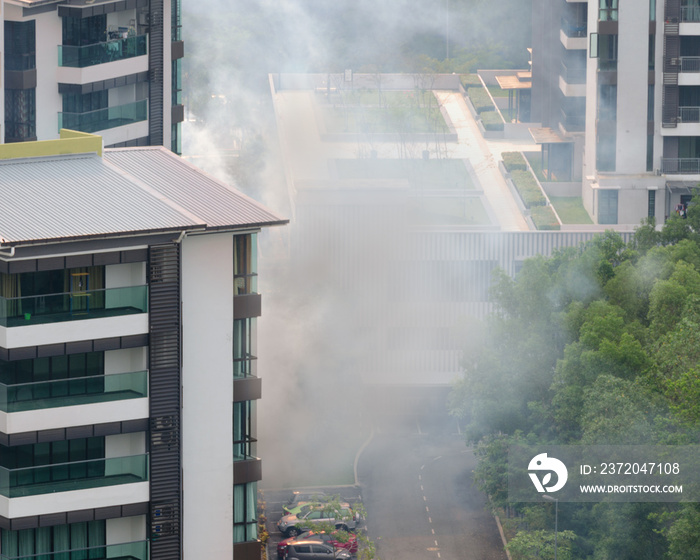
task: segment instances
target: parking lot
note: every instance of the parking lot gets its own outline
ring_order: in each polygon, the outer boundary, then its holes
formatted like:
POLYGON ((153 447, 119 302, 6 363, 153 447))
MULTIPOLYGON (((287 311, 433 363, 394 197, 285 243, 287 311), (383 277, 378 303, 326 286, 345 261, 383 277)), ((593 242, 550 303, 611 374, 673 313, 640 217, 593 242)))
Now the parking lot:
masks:
MULTIPOLYGON (((265 502, 266 527, 270 536, 267 545, 268 559, 275 560, 277 556, 276 552, 278 543, 285 538, 278 530, 277 523, 283 514, 283 505, 289 501, 293 494, 293 490, 287 489, 280 490, 274 489, 262 490, 262 495, 265 502)), ((352 506, 362 501, 360 488, 356 486, 343 486, 337 487, 299 488, 298 491, 318 491, 323 493, 328 496, 338 496, 341 502, 347 502, 352 506)), ((366 530, 363 519, 360 525, 360 530, 366 530)))

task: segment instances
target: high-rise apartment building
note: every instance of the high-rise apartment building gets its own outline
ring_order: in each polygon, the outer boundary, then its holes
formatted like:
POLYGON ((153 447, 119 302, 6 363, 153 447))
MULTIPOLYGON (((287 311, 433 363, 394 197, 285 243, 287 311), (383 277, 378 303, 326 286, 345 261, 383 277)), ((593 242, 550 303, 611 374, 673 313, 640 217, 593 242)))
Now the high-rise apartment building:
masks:
POLYGON ((61 128, 101 134, 107 147, 162 145, 180 154, 180 123, 185 119, 181 96, 181 60, 185 49, 180 34, 180 0, 81 0, 66 2, 55 0, 0 0, 0 13, 3 25, 0 29, 0 48, 2 67, 0 95, 0 143, 56 139, 61 128))
POLYGON ((257 483, 261 478, 261 461, 256 456, 256 403, 262 392, 256 366, 256 321, 261 311, 261 297, 257 292, 256 237, 263 227, 286 224, 285 220, 239 192, 197 170, 163 147, 102 149, 100 137, 69 132, 63 140, 0 145, 0 379, 0 559, 119 559, 158 560, 217 558, 259 560, 261 550, 257 532, 257 483))
POLYGON ((586 1, 536 0, 533 4, 532 92, 532 120, 550 128, 555 134, 545 146, 551 169, 562 180, 581 181, 584 206, 597 224, 638 224, 643 217, 654 217, 659 224, 675 212, 680 212, 691 196, 691 190, 700 180, 700 3, 695 0, 592 0, 586 1))

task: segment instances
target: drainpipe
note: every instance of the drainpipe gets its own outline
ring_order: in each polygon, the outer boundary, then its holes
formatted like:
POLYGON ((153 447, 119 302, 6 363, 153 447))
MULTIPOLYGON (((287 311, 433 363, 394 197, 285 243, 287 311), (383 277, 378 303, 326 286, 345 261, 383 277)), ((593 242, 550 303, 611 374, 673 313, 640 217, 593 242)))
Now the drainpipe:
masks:
POLYGON ((16 248, 17 247, 14 246, 10 247, 10 252, 9 254, 0 252, 0 256, 7 257, 14 257, 16 248))

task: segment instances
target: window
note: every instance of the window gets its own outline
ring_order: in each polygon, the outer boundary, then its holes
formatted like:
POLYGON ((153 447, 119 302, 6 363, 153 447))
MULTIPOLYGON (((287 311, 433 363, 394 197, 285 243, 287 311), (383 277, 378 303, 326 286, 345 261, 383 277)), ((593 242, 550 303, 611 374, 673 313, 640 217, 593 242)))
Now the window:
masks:
POLYGON ((599 5, 599 21, 617 21, 618 17, 618 0, 599 0, 600 4, 599 5))
POLYGON ((84 18, 74 17, 63 17, 62 26, 62 44, 66 46, 80 46, 89 45, 106 41, 107 24, 106 15, 98 15, 84 18))
POLYGON ((234 319, 233 330, 233 346, 234 378, 242 378, 256 375, 256 322, 256 318, 234 319))
POLYGON ((233 539, 235 543, 257 540, 257 483, 253 482, 245 484, 234 484, 234 534, 233 539))
POLYGON ((36 88, 19 90, 11 89, 5 89, 5 142, 8 143, 36 140, 36 88))
MULTIPOLYGON (((2 529, 0 533, 0 553, 6 558, 25 557, 34 557, 33 555, 63 551, 75 551, 88 548, 91 550, 75 555, 61 555, 60 558, 93 558, 103 558, 107 556, 105 549, 99 547, 106 546, 106 521, 100 520, 47 527, 11 531, 2 529)), ((46 556, 38 556, 35 558, 54 558, 58 559, 60 555, 48 555, 46 556)))
POLYGON ((234 461, 246 460, 252 458, 252 451, 251 444, 256 441, 252 436, 252 417, 254 417, 254 409, 255 405, 254 401, 233 402, 233 449, 234 461))
POLYGON ((609 189, 600 189, 598 192, 598 224, 618 224, 618 191, 609 189))
POLYGON ((4 21, 4 34, 5 66, 6 70, 23 71, 36 68, 36 59, 35 20, 23 22, 4 21))
POLYGON ((604 71, 617 71, 618 49, 618 35, 612 34, 599 34, 599 70, 604 71))
POLYGON ((256 234, 234 236, 234 295, 242 295, 256 293, 257 287, 257 275, 256 234))

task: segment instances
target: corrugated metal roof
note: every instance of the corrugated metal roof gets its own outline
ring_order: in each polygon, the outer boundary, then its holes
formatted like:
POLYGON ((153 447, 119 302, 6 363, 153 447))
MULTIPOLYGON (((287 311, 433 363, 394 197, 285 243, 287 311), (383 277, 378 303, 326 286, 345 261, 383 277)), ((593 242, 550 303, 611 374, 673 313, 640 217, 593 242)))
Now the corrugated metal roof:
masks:
POLYGON ((163 148, 106 150, 104 159, 95 154, 65 155, 0 161, 0 242, 12 244, 23 242, 103 236, 113 234, 190 229, 190 228, 280 224, 286 221, 246 196, 229 188, 183 161, 163 148))
POLYGON ((283 224, 289 222, 256 201, 195 167, 176 155, 162 147, 106 149, 104 153, 104 159, 133 176, 138 177, 154 189, 180 206, 187 209, 214 228, 230 226, 283 224))

